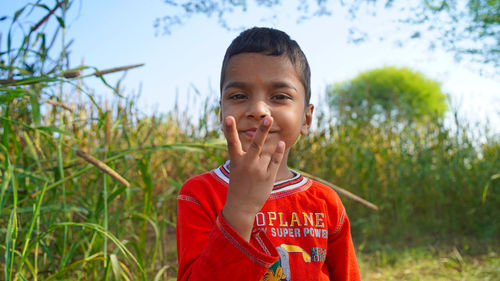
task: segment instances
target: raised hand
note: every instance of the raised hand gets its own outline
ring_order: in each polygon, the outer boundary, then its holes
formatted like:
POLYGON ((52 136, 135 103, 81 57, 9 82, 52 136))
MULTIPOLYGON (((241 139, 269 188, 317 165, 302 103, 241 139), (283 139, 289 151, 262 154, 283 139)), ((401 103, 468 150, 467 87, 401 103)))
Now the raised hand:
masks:
POLYGON ((243 150, 241 142, 239 138, 235 120, 232 116, 227 116, 224 121, 224 132, 227 142, 230 159, 230 179, 228 192, 226 202, 222 212, 225 219, 243 238, 249 241, 256 213, 260 210, 268 198, 272 190, 285 150, 285 142, 279 141, 273 154, 263 153, 262 149, 265 142, 273 121, 272 117, 268 116, 264 117, 253 137, 247 151, 243 150))

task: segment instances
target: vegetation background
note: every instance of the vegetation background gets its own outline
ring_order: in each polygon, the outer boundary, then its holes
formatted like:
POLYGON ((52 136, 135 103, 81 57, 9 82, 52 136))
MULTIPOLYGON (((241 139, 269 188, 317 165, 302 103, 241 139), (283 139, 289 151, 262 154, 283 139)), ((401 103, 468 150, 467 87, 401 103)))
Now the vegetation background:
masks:
MULTIPOLYGON (((207 100, 200 118, 194 121, 188 108, 176 108, 169 113, 143 114, 137 107, 137 97, 124 95, 118 82, 112 85, 105 79, 108 73, 133 71, 134 66, 102 70, 87 66, 68 68, 69 40, 65 38, 66 22, 65 15, 73 2, 61 1, 51 6, 40 1, 29 5, 2 19, 17 24, 34 9, 44 10, 46 15, 25 26, 22 41, 12 41, 10 31, 7 35, 7 50, 1 50, 0 87, 0 163, 0 231, 2 235, 0 265, 2 280, 174 280, 176 270, 175 233, 176 193, 187 178, 217 166, 226 159, 225 144, 218 128, 217 101, 207 100), (110 101, 96 95, 85 83, 87 77, 98 77, 115 95, 110 101), (54 33, 42 28, 50 20, 59 25, 54 33)), ((334 102, 335 90, 334 85, 323 98, 330 107, 318 108, 314 130, 308 137, 300 139, 290 157, 290 166, 336 184, 378 205, 379 211, 374 211, 344 197, 343 201, 348 210, 364 280, 497 280, 500 276, 500 140, 498 132, 487 126, 471 125, 455 111, 452 125, 430 112, 426 118, 414 118, 406 110, 403 118, 380 118, 373 112, 362 118, 364 111, 342 102, 334 102)), ((348 99, 353 92, 345 88, 336 95, 348 99)))

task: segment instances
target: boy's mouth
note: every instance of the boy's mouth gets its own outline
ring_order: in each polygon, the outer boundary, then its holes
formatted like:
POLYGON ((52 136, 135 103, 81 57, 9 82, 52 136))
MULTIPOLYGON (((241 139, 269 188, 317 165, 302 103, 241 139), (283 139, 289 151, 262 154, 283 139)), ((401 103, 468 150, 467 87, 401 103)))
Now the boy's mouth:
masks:
MULTIPOLYGON (((250 129, 246 130, 240 130, 239 133, 249 137, 252 138, 255 134, 257 130, 258 129, 250 129)), ((268 135, 270 135, 275 133, 277 132, 272 130, 270 131, 269 131, 268 135)))
POLYGON ((250 130, 246 130, 242 131, 243 134, 251 138, 253 138, 254 134, 255 136, 256 130, 257 129, 248 129, 250 130))

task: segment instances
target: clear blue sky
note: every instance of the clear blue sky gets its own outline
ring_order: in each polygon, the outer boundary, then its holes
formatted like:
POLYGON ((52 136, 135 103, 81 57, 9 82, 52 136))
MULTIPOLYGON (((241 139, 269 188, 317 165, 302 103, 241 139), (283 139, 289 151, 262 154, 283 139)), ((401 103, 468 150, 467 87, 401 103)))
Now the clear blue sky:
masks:
MULTIPOLYGON (((129 71, 124 82, 126 93, 136 92, 142 85, 141 106, 146 113, 153 109, 164 112, 172 109, 177 96, 181 108, 203 100, 208 96, 217 97, 221 62, 226 48, 239 31, 229 31, 219 26, 216 19, 200 15, 192 17, 185 25, 174 27, 170 35, 155 35, 154 20, 166 14, 170 8, 160 0, 147 0, 143 1, 123 0, 93 1, 76 1, 68 19, 67 39, 75 39, 71 49, 71 66, 77 66, 83 59, 86 64, 102 69, 137 63, 145 63, 145 67, 129 71), (199 95, 195 94, 194 87, 199 91, 199 95)), ((322 103, 318 99, 328 84, 351 78, 361 71, 386 65, 407 66, 422 72, 429 77, 442 82, 443 90, 451 95, 453 105, 459 105, 460 112, 474 121, 489 118, 500 132, 500 82, 480 76, 472 71, 463 63, 454 62, 453 55, 439 50, 429 51, 426 42, 410 41, 401 48, 395 46, 390 34, 398 34, 391 22, 393 15, 382 9, 376 18, 367 16, 360 18, 354 23, 368 33, 373 39, 359 45, 346 43, 348 27, 354 24, 345 19, 346 13, 336 8, 332 16, 312 19, 296 24, 295 0, 293 5, 281 9, 276 19, 263 21, 264 17, 269 16, 264 10, 250 7, 249 12, 236 14, 227 18, 230 24, 236 26, 270 26, 284 30, 301 45, 311 65, 312 79, 313 103, 322 103), (383 34, 389 40, 380 41, 375 39, 383 34)), ((1 15, 10 15, 27 1, 0 0, 1 15)), ((2 35, 2 49, 5 50, 6 22, 0 24, 2 35)), ((109 93, 106 89, 97 87, 97 94, 109 93)), ((120 75, 110 76, 111 81, 116 80, 120 75)))

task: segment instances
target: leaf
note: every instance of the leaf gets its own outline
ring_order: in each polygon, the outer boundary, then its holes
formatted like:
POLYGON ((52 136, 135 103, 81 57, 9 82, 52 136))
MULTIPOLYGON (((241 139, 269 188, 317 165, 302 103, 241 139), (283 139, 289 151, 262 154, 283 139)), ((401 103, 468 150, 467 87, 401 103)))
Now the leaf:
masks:
POLYGON ((60 79, 50 77, 42 76, 37 76, 39 77, 33 76, 35 77, 29 77, 24 79, 18 80, 15 83, 14 81, 14 85, 27 85, 40 83, 44 83, 55 82, 60 81, 60 79))
POLYGON ((20 265, 17 265, 20 267, 19 272, 21 272, 26 259, 27 251, 32 233, 35 225, 36 220, 40 213, 40 207, 47 187, 47 183, 46 181, 43 187, 42 186, 41 194, 39 195, 34 208, 30 223, 29 228, 25 235, 24 242, 23 250, 21 256, 21 260, 20 265))
POLYGON ((182 145, 178 146, 173 146, 173 149, 181 151, 196 152, 205 152, 205 150, 199 147, 194 147, 182 145))
POLYGON ((5 92, 0 94, 0 103, 8 103, 17 98, 20 97, 27 95, 27 94, 26 90, 20 88, 16 88, 12 89, 8 88, 0 87, 0 92, 5 92))
POLYGON ((63 19, 61 17, 57 16, 56 17, 56 18, 59 23, 59 25, 63 28, 65 28, 65 24, 63 19))
POLYGON ((159 270, 155 276, 154 281, 160 281, 162 280, 162 276, 165 271, 170 267, 166 265, 164 266, 159 270))
POLYGON ((13 265, 15 246, 17 235, 17 217, 15 207, 11 212, 8 224, 5 244, 6 250, 4 254, 4 258, 5 262, 4 264, 5 268, 4 275, 4 280, 11 280, 12 271, 13 269, 13 265))
POLYGON ((32 112, 33 119, 36 125, 39 126, 40 126, 41 118, 40 109, 40 105, 38 101, 38 97, 34 95, 30 95, 30 101, 32 112))
MULTIPOLYGON (((110 257, 108 256, 107 260, 106 258, 104 273, 101 280, 103 281, 108 280, 109 280, 110 261, 110 257)), ((104 255, 106 256, 105 252, 104 255)))
POLYGON ((52 10, 46 5, 44 4, 36 3, 38 4, 34 4, 33 6, 42 8, 48 11, 52 10))
POLYGON ((4 164, 2 168, 3 168, 5 172, 3 172, 2 179, 2 181, 0 193, 0 210, 2 210, 5 202, 4 197, 13 173, 13 170, 11 165, 7 148, 4 145, 0 144, 0 148, 5 156, 4 157, 4 164))
POLYGON ((35 129, 47 132, 55 132, 66 135, 70 135, 71 134, 61 129, 54 127, 43 126, 39 126, 35 128, 35 129))
MULTIPOLYGON (((151 270, 154 270, 154 262, 156 259, 157 252, 158 246, 160 242, 160 232, 158 227, 155 221, 146 215, 144 214, 139 213, 135 213, 134 212, 133 217, 137 217, 142 219, 147 222, 149 222, 153 229, 155 234, 155 239, 154 246, 152 247, 154 250, 152 254, 151 253, 149 254, 151 259, 150 263, 148 264, 152 265, 151 270)), ((148 239, 150 239, 149 235, 148 234, 148 239)))
POLYGON ((96 224, 90 223, 65 222, 64 222, 60 223, 56 223, 49 228, 49 232, 54 231, 56 228, 68 226, 74 226, 86 228, 91 229, 97 232, 111 240, 125 256, 128 259, 132 261, 136 264, 140 271, 142 275, 143 279, 145 279, 145 273, 143 268, 136 258, 125 246, 118 238, 108 231, 107 231, 101 226, 96 224))
POLYGON ((33 74, 29 71, 23 68, 19 67, 13 67, 13 69, 18 71, 20 75, 29 76, 33 74))
POLYGON ((11 45, 12 41, 11 36, 11 30, 10 28, 7 36, 7 52, 5 53, 10 53, 11 51, 11 45))
POLYGON ((482 197, 482 203, 484 204, 486 202, 486 198, 490 183, 495 180, 500 178, 500 172, 499 174, 495 174, 492 176, 491 177, 488 182, 485 186, 483 190, 482 197))
POLYGON ((17 273, 16 277, 20 277, 22 279, 20 280, 27 281, 28 281, 24 276, 22 273, 18 272, 18 275, 17 273))
POLYGON ((25 9, 26 7, 26 6, 22 8, 15 12, 13 19, 13 22, 15 22, 25 9))
POLYGON ((218 138, 216 139, 210 139, 206 141, 206 144, 210 145, 219 146, 226 146, 226 139, 222 138, 218 138))
POLYGON ((11 128, 11 123, 9 119, 8 118, 10 114, 10 103, 8 103, 5 110, 3 120, 3 128, 2 143, 5 148, 10 147, 9 143, 10 133, 12 129, 11 128))
POLYGON ((36 175, 38 174, 36 172, 32 172, 18 168, 16 168, 13 170, 17 173, 19 173, 31 178, 34 179, 42 181, 46 181, 48 179, 40 175, 36 175))
MULTIPOLYGON (((84 208, 80 206, 76 205, 72 205, 64 207, 62 204, 58 203, 53 203, 55 204, 44 204, 46 205, 40 207, 40 213, 51 212, 67 212, 78 213, 84 215, 88 214, 88 211, 84 208)), ((17 208, 17 213, 20 214, 33 213, 33 206, 25 206, 27 207, 23 207, 17 208)), ((34 193, 34 196, 38 196, 42 192, 40 191, 36 193, 34 193)), ((1 212, 3 213, 1 214, 5 213, 7 212, 1 212)))
POLYGON ((112 268, 113 273, 116 279, 117 280, 121 280, 121 273, 122 275, 121 267, 116 255, 114 254, 110 254, 110 261, 112 268))
POLYGON ((81 267, 86 264, 92 261, 103 260, 105 260, 104 259, 101 254, 102 253, 98 253, 93 255, 77 261, 67 266, 60 269, 53 274, 46 278, 47 281, 57 279, 55 280, 60 280, 60 278, 56 279, 56 278, 61 276, 62 275, 66 272, 72 272, 77 268, 81 267))

